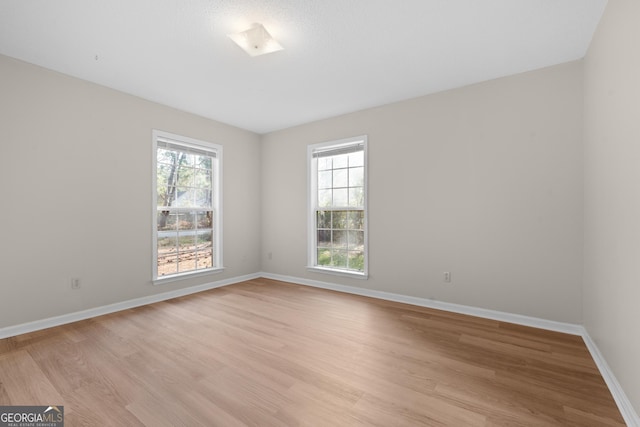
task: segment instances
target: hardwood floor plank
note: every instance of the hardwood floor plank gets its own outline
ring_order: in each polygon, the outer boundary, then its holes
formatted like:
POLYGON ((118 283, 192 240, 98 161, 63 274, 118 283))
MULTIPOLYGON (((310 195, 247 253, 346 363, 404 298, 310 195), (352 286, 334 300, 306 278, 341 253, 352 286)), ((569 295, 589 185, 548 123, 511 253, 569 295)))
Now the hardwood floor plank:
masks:
POLYGON ((26 350, 18 350, 8 353, 0 354, 0 379, 4 391, 0 396, 0 405, 58 405, 63 404, 63 398, 40 367, 26 350), (8 398, 8 401, 3 400, 8 398))
POLYGON ((235 417, 246 425, 282 427, 289 425, 283 417, 278 415, 278 410, 290 401, 281 392, 277 392, 274 388, 267 386, 261 381, 257 381, 255 377, 249 378, 229 369, 224 369, 211 376, 200 380, 203 390, 203 396, 212 401, 223 410, 235 417))
POLYGON ((77 344, 64 340, 54 343, 35 343, 30 346, 28 352, 39 368, 52 382, 59 393, 65 395, 93 381, 96 377, 95 370, 89 359, 90 356, 82 352, 81 348, 77 344))
POLYGON ((597 427, 604 426, 619 427, 624 426, 624 424, 614 420, 611 417, 595 415, 590 409, 582 410, 565 406, 564 409, 568 416, 568 420, 575 420, 576 424, 585 427, 597 427))
MULTIPOLYGON (((436 388, 436 392, 441 396, 454 404, 480 414, 484 414, 487 418, 487 425, 532 426, 552 426, 559 425, 558 420, 552 418, 547 414, 535 414, 530 407, 521 405, 519 401, 509 389, 496 387, 483 387, 478 384, 464 384, 460 383, 450 384, 441 383, 436 388)), ((559 405, 555 409, 558 413, 561 409, 559 405)))
POLYGON ((0 404, 64 404, 67 425, 182 426, 547 426, 622 426, 623 420, 581 337, 446 312, 264 279, 254 280, 0 341, 0 404))
POLYGON ((220 408, 219 403, 213 401, 203 394, 202 389, 181 388, 157 396, 147 395, 143 396, 128 405, 126 409, 131 413, 145 426, 190 427, 198 426, 215 427, 238 427, 247 425, 239 419, 220 408))
POLYGON ((403 425, 448 426, 484 426, 486 422, 486 417, 482 415, 448 403, 440 399, 429 397, 403 399, 402 403, 397 400, 383 399, 366 393, 356 406, 359 410, 375 417, 385 417, 393 424, 393 419, 400 419, 403 425))

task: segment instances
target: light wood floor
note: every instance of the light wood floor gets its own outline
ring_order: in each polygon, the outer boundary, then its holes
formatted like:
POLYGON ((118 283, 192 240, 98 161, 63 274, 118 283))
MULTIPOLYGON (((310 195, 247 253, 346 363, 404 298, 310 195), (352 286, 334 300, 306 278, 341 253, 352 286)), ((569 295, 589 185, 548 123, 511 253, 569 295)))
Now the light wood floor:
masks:
POLYGON ((613 399, 580 337, 263 279, 260 279, 0 341, 0 405, 64 405, 67 426, 91 425, 136 426, 457 426, 624 426, 613 399))

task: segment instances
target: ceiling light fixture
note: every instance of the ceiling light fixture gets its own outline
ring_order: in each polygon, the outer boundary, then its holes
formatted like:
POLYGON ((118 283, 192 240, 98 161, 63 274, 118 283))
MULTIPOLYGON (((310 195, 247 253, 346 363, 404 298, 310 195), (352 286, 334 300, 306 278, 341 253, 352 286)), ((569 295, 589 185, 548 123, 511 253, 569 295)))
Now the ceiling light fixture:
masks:
POLYGON ((254 23, 250 29, 236 34, 230 34, 229 37, 252 57, 274 52, 284 49, 267 31, 262 24, 254 23))

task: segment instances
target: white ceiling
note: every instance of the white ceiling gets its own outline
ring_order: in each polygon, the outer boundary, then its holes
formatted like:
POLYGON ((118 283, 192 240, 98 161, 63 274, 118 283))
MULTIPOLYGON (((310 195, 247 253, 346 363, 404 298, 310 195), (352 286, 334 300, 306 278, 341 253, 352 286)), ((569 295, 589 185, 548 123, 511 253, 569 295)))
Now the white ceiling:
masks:
POLYGON ((0 0, 0 53, 170 106, 259 133, 264 133, 332 116, 577 59, 584 57, 607 0, 157 0, 0 0), (262 23, 286 49, 252 59, 225 35, 247 29, 254 22, 262 23))

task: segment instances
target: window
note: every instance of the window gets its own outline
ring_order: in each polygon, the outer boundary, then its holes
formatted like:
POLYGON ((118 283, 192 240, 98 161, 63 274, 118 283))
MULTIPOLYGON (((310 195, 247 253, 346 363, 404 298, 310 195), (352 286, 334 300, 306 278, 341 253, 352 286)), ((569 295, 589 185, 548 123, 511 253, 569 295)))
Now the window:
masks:
POLYGON ((153 172, 153 240, 154 244, 153 275, 154 281, 221 269, 222 262, 221 245, 221 201, 220 186, 222 146, 217 145, 159 131, 153 131, 153 172))
POLYGON ((310 190, 309 195, 309 268, 320 271, 366 277, 368 269, 366 200, 367 196, 366 146, 367 142, 366 136, 312 145, 308 148, 310 190))

